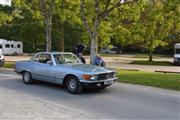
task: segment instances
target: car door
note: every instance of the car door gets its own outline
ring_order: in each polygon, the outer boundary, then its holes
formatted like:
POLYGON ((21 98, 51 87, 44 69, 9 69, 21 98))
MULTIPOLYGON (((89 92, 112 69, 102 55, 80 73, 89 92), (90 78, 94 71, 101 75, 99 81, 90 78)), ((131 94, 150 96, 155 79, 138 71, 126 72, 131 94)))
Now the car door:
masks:
POLYGON ((55 82, 56 78, 55 77, 55 71, 54 66, 52 61, 52 57, 51 54, 41 53, 43 54, 40 54, 37 65, 35 71, 37 75, 36 77, 41 80, 51 82, 55 82))
POLYGON ((66 69, 63 64, 64 60, 64 59, 63 55, 60 54, 56 54, 52 56, 54 57, 56 63, 56 67, 55 65, 54 67, 56 75, 56 83, 62 84, 63 82, 64 76, 66 75, 66 71, 65 73, 66 69))

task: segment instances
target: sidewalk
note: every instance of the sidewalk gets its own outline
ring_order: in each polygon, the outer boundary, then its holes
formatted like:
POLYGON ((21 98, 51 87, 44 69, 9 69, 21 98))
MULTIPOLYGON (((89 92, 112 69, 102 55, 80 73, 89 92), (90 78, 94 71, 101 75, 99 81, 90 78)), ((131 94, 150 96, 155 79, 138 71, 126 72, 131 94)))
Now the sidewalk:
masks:
POLYGON ((134 70, 149 71, 151 72, 158 71, 173 72, 180 73, 180 66, 161 66, 147 65, 139 65, 131 64, 116 62, 108 62, 107 65, 107 67, 110 67, 120 69, 125 69, 134 70))

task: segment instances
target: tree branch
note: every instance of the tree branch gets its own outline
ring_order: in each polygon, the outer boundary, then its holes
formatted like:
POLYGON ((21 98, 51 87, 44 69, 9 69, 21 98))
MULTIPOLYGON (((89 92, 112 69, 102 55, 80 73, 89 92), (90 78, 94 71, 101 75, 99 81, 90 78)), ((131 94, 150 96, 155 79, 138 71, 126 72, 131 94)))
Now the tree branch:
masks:
POLYGON ((39 0, 40 5, 42 12, 44 16, 44 17, 48 18, 52 16, 54 8, 55 0, 51 0, 51 3, 49 3, 49 7, 47 8, 45 1, 46 0, 39 0))
POLYGON ((99 12, 100 14, 99 7, 99 0, 94 0, 94 5, 96 17, 95 19, 94 26, 95 30, 98 26, 99 24, 99 12))
POLYGON ((50 18, 52 16, 55 4, 54 6, 55 2, 55 0, 52 0, 48 11, 49 14, 48 14, 50 18))
POLYGON ((83 23, 88 33, 91 34, 91 29, 88 24, 87 21, 87 19, 85 15, 85 9, 84 0, 81 0, 80 2, 81 14, 83 23))
POLYGON ((119 0, 117 3, 110 8, 109 9, 105 9, 100 15, 100 16, 102 19, 108 16, 110 12, 114 10, 116 8, 122 5, 136 2, 139 0, 135 0, 131 1, 122 3, 122 0, 119 0))
POLYGON ((47 10, 44 0, 39 0, 40 6, 41 9, 44 17, 47 17, 47 10))
POLYGON ((112 0, 108 0, 106 4, 104 12, 106 9, 107 11, 107 7, 108 8, 111 1, 112 0))

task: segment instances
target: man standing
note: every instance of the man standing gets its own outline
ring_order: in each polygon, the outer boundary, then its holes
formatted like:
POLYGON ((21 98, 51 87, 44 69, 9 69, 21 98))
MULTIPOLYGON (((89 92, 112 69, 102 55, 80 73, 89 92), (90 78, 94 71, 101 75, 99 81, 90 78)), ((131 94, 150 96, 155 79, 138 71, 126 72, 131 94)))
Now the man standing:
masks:
POLYGON ((79 53, 83 53, 84 48, 85 48, 83 44, 79 42, 75 45, 75 53, 78 57, 79 53))

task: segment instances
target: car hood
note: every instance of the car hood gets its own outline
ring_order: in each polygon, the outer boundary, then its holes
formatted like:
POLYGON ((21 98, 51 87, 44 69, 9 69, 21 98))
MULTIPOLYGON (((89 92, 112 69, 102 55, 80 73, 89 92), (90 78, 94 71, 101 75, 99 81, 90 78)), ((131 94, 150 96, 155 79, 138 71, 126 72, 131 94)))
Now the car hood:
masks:
POLYGON ((111 69, 106 68, 98 66, 86 64, 65 64, 64 67, 69 68, 71 69, 80 71, 89 73, 93 74, 104 73, 109 72, 113 72, 113 70, 111 69))

